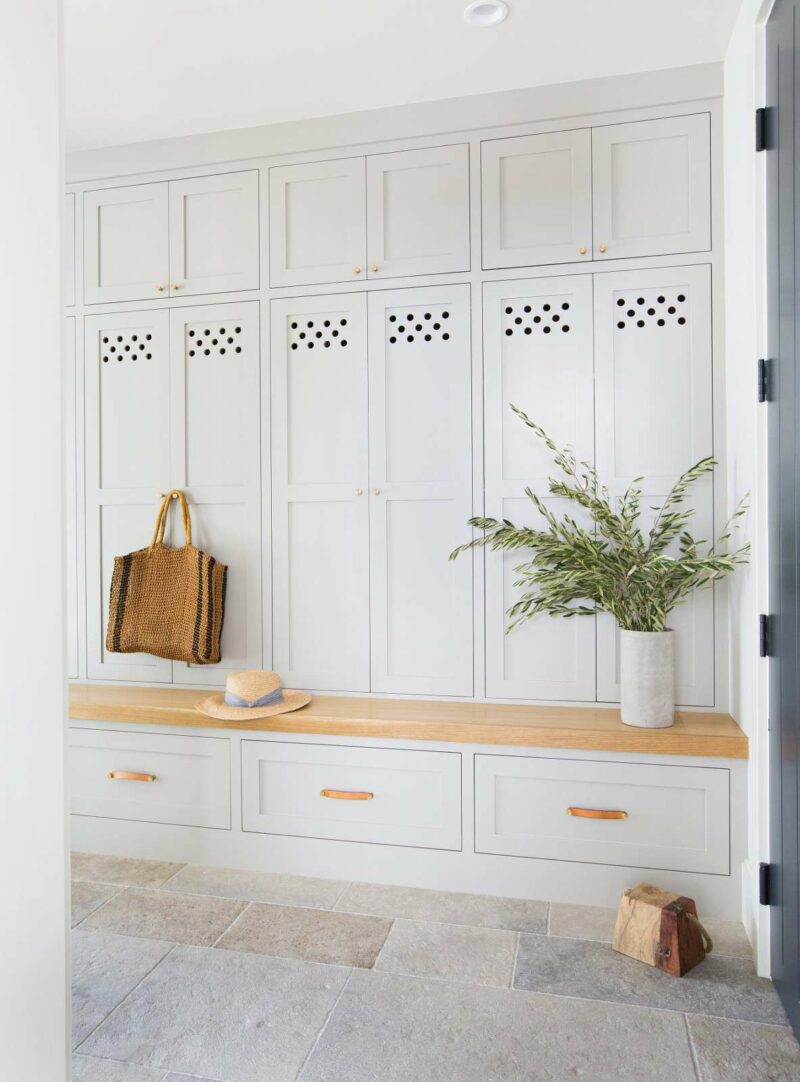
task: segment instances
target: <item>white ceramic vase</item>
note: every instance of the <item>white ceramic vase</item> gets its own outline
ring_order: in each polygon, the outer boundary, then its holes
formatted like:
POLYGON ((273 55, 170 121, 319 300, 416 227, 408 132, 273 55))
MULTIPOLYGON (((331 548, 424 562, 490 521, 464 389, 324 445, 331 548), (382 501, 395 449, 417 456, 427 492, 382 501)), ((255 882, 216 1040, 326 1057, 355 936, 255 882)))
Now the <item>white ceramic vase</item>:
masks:
POLYGON ((670 630, 659 632, 641 632, 620 630, 621 705, 621 718, 624 723, 633 726, 658 728, 672 726, 674 719, 675 694, 674 687, 674 633, 670 630))

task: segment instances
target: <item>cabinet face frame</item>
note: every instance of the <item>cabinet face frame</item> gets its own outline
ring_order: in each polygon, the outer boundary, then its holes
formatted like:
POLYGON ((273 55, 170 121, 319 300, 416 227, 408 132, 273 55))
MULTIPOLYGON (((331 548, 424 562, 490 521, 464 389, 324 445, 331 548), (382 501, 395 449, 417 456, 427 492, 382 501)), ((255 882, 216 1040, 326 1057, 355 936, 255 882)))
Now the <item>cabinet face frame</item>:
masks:
POLYGON ((484 141, 481 145, 482 205, 482 248, 484 269, 515 267, 534 267, 550 264, 579 262, 592 259, 592 134, 590 128, 579 129, 484 141), (565 190, 569 199, 563 216, 569 221, 568 234, 546 243, 512 246, 504 240, 506 209, 504 205, 504 180, 505 162, 534 155, 543 161, 568 156, 568 185, 563 188, 563 173, 554 172, 548 181, 554 189, 551 197, 561 199, 565 190))
POLYGON ((469 145, 465 143, 447 146, 416 149, 366 156, 367 239, 368 273, 369 278, 382 278, 467 271, 470 267, 469 158, 469 145), (435 251, 425 254, 411 250, 403 254, 395 254, 386 239, 393 232, 407 235, 413 222, 393 222, 391 176, 431 169, 446 170, 444 177, 432 178, 433 182, 428 184, 427 200, 435 205, 424 213, 430 219, 424 224, 429 231, 439 230, 435 251))
MULTIPOLYGON (((169 181, 169 222, 170 288, 177 286, 181 295, 211 294, 258 289, 260 253, 259 228, 259 170, 249 170, 169 181), (191 198, 218 195, 222 196, 231 192, 237 197, 235 206, 228 209, 236 218, 225 222, 225 231, 235 233, 239 242, 238 263, 236 269, 194 278, 188 272, 186 253, 192 242, 191 219, 187 212, 187 200, 191 198)), ((215 241, 212 235, 209 243, 213 247, 215 241)))
MULTIPOLYGON (((364 156, 360 156, 269 168, 269 217, 270 283, 272 287, 324 284, 364 280, 366 276, 367 243, 366 234, 366 185, 364 156), (339 181, 338 201, 331 207, 328 192, 321 187, 315 198, 322 201, 328 212, 328 221, 333 220, 341 233, 336 244, 336 255, 295 268, 290 265, 290 218, 291 184, 320 185, 339 181)), ((321 210, 317 222, 324 223, 324 214, 321 210)))
MULTIPOLYGON (((154 300, 167 293, 169 288, 168 201, 168 181, 157 182, 84 192, 84 292, 86 305, 140 300, 154 300), (103 208, 124 207, 126 203, 130 206, 149 204, 145 220, 132 222, 126 234, 142 249, 142 261, 149 271, 138 279, 115 284, 103 285, 103 238, 102 215, 103 208)), ((117 254, 118 261, 125 257, 117 254)))
MULTIPOLYGON (((708 251, 711 246, 711 146, 710 113, 696 114, 594 127, 592 133, 593 213, 594 217, 594 256, 596 260, 651 256, 708 251), (669 185, 669 161, 665 158, 653 163, 650 174, 631 177, 632 190, 624 193, 620 180, 615 184, 615 149, 640 142, 652 143, 660 140, 666 149, 669 141, 685 140, 685 161, 676 160, 674 167, 675 185, 669 185), (681 176, 685 179, 684 229, 667 232, 657 229, 658 215, 651 205, 653 220, 649 228, 643 227, 639 235, 624 235, 616 219, 624 214, 626 195, 630 207, 645 200, 651 204, 661 195, 666 198, 675 191, 681 176), (658 183, 667 184, 664 192, 658 193, 658 183)), ((648 211, 639 205, 632 209, 645 222, 648 211)), ((635 172, 635 163, 628 163, 635 172)))
POLYGON ((64 336, 63 396, 65 507, 66 541, 65 545, 66 587, 65 621, 66 625, 66 674, 68 679, 78 679, 80 672, 79 655, 78 576, 78 521, 77 398, 77 362, 76 317, 70 314, 63 322, 64 336))

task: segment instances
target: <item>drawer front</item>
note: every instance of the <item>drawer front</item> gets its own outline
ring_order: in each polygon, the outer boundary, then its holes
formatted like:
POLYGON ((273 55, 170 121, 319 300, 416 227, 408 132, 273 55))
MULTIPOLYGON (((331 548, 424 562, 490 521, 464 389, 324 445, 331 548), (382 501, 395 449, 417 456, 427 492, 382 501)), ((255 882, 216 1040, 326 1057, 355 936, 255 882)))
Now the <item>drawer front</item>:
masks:
POLYGON ((231 829, 230 773, 230 742, 224 738, 185 736, 73 728, 70 732, 70 770, 71 810, 73 814, 171 824, 231 829))
POLYGON ((726 769, 477 754, 475 758, 475 848, 477 852, 668 870, 729 874, 729 773, 726 769), (625 817, 593 818, 592 812, 624 811, 625 817))
POLYGON ((461 849, 461 757, 459 753, 396 750, 244 740, 242 748, 243 827, 246 831, 452 850, 461 849))

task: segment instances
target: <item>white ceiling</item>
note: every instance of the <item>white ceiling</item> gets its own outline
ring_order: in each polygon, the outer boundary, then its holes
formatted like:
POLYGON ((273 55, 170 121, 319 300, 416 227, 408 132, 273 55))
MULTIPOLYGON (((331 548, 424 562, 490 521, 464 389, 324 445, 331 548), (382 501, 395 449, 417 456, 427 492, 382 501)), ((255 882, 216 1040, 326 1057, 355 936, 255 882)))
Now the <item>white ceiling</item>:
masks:
POLYGON ((67 146, 72 150, 352 112, 379 107, 722 60, 740 0, 509 0, 510 16, 500 27, 479 30, 465 25, 462 14, 468 0, 64 0, 64 19, 67 146))

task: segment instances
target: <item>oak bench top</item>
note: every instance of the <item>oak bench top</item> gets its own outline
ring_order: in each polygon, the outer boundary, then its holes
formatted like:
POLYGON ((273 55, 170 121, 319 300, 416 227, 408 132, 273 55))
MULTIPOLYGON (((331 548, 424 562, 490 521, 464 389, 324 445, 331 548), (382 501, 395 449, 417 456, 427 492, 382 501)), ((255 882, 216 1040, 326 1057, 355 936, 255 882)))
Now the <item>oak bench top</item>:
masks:
POLYGON ((677 711, 675 725, 665 729, 642 729, 623 725, 617 708, 595 706, 571 707, 318 695, 305 707, 289 713, 243 722, 224 721, 201 714, 194 706, 210 692, 166 687, 70 684, 69 717, 74 720, 179 726, 261 732, 293 733, 529 747, 743 759, 748 759, 748 738, 730 715, 722 713, 677 711))

